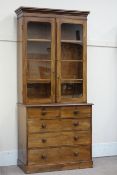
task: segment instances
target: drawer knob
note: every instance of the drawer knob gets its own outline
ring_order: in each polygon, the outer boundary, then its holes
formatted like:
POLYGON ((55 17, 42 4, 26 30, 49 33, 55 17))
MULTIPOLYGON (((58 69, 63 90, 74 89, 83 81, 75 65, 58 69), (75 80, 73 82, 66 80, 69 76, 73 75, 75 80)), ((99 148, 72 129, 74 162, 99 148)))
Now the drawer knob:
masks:
POLYGON ((79 111, 77 110, 73 112, 75 116, 76 115, 79 114, 79 111))
POLYGON ((47 141, 47 140, 43 138, 42 141, 42 143, 46 143, 47 141))
POLYGON ((44 129, 46 128, 46 124, 42 123, 41 128, 44 129))
POLYGON ((78 152, 74 152, 74 156, 77 157, 79 156, 79 153, 78 152))
POLYGON ((45 114, 46 116, 46 112, 43 111, 41 114, 44 116, 45 114))
POLYGON ((41 155, 41 159, 46 160, 47 158, 47 156, 45 155, 41 155))
POLYGON ((75 126, 75 127, 79 125, 79 122, 77 121, 72 124, 75 126))
POLYGON ((78 136, 74 136, 74 141, 76 141, 80 138, 78 136))

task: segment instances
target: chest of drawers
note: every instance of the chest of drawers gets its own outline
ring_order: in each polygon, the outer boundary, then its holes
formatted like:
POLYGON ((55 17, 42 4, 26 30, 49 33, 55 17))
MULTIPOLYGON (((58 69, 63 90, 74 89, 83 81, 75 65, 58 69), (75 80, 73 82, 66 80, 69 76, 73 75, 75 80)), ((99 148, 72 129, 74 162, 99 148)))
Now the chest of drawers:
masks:
POLYGON ((66 169, 79 168, 92 167, 92 146, 91 148, 92 140, 92 104, 79 104, 75 105, 59 104, 53 104, 49 105, 31 106, 18 105, 19 113, 19 149, 18 158, 19 164, 24 170, 24 171, 28 173, 55 170, 61 170, 66 169))

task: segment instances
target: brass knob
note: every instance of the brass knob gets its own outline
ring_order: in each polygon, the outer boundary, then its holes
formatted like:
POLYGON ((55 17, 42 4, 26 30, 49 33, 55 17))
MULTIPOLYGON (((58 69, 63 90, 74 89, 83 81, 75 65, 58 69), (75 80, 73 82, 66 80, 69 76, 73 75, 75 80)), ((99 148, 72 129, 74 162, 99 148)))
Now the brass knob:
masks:
POLYGON ((46 128, 46 124, 44 123, 42 123, 41 128, 45 129, 46 128))
POLYGON ((79 153, 78 152, 74 152, 74 156, 77 157, 79 156, 79 153))
POLYGON ((43 111, 47 109, 44 107, 41 108, 43 111))
POLYGON ((75 127, 79 125, 79 122, 77 121, 76 120, 73 124, 75 127))
POLYGON ((41 114, 43 115, 46 115, 46 112, 44 111, 43 110, 41 114))
POLYGON ((47 158, 47 156, 43 154, 42 156, 41 154, 41 159, 46 160, 47 158))
POLYGON ((80 138, 78 136, 74 136, 74 140, 76 141, 80 138))
POLYGON ((47 141, 47 140, 43 138, 42 141, 42 143, 46 143, 47 141))
POLYGON ((79 114, 79 111, 77 110, 73 112, 75 116, 76 115, 79 114))

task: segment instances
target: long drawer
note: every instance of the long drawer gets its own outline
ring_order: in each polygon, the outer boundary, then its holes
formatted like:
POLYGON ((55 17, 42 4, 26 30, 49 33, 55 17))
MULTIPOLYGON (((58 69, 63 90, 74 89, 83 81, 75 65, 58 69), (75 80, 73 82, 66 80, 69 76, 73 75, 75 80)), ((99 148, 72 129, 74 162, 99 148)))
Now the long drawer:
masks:
POLYGON ((32 149, 28 150, 28 163, 29 165, 38 164, 49 164, 62 163, 83 161, 87 161, 91 159, 91 146, 89 145, 85 145, 87 146, 70 147, 53 148, 49 149, 50 148, 46 149, 32 149))
POLYGON ((28 120, 28 133, 32 133, 45 132, 56 132, 61 131, 78 130, 89 130, 91 127, 91 118, 86 118, 80 119, 82 118, 74 119, 64 119, 48 120, 40 120, 40 118, 31 118, 29 119, 28 120))
POLYGON ((91 135, 90 131, 77 131, 73 132, 69 131, 71 132, 66 132, 50 133, 33 134, 28 135, 28 148, 41 148, 50 147, 65 146, 69 146, 80 145, 78 144, 84 145, 91 144, 91 135))

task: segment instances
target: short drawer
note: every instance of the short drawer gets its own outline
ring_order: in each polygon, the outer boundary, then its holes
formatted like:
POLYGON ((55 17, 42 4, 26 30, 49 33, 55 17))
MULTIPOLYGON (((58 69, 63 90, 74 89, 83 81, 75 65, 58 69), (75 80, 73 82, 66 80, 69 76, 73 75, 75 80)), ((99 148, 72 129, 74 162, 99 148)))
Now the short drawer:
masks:
POLYGON ((91 160, 91 146, 89 145, 81 145, 83 146, 71 147, 61 147, 60 154, 60 158, 61 162, 65 162, 65 163, 69 162, 67 163, 72 162, 87 161, 91 160))
POLYGON ((59 157, 60 153, 60 149, 58 148, 52 148, 50 149, 33 149, 28 151, 28 163, 29 165, 38 164, 42 165, 45 164, 51 164, 58 163, 60 158, 59 157))
POLYGON ((91 118, 78 118, 76 119, 61 119, 61 129, 67 131, 73 130, 73 131, 77 130, 82 131, 86 131, 91 129, 91 118))
POLYGON ((28 163, 29 165, 38 164, 48 164, 65 163, 84 161, 87 161, 91 159, 91 149, 90 145, 85 145, 87 146, 70 147, 53 148, 44 149, 40 149, 28 150, 28 163))
POLYGON ((34 118, 32 119, 28 119, 28 133, 32 133, 43 132, 49 132, 60 131, 61 127, 60 122, 60 120, 40 120, 40 118, 34 118))
POLYGON ((77 130, 81 131, 90 130, 91 126, 91 118, 86 118, 80 119, 82 118, 74 119, 64 119, 48 120, 41 120, 38 118, 34 118, 36 119, 28 119, 28 133, 46 132, 63 131, 77 130))
POLYGON ((28 108, 28 118, 35 118, 39 117, 41 119, 51 119, 60 117, 60 112, 59 108, 55 107, 31 107, 33 108, 28 108))
POLYGON ((64 118, 79 118, 77 117, 81 118, 86 117, 91 117, 91 106, 78 106, 72 107, 73 106, 69 107, 61 107, 61 117, 64 118))
POLYGON ((91 133, 86 131, 81 131, 79 132, 66 132, 50 133, 33 134, 28 135, 28 148, 38 148, 36 147, 41 148, 49 147, 66 146, 71 146, 83 144, 81 145, 85 144, 83 145, 91 144, 91 133))

